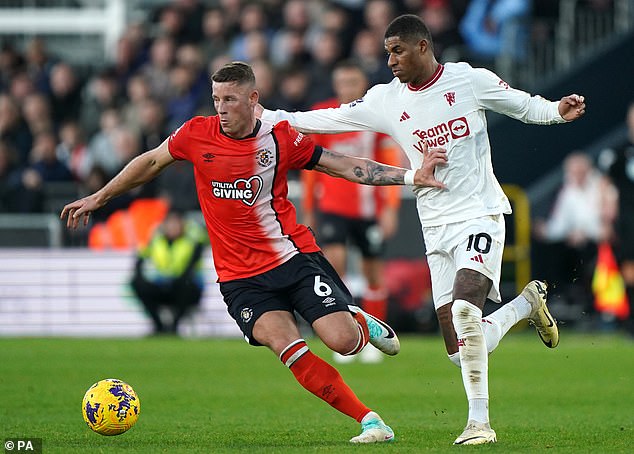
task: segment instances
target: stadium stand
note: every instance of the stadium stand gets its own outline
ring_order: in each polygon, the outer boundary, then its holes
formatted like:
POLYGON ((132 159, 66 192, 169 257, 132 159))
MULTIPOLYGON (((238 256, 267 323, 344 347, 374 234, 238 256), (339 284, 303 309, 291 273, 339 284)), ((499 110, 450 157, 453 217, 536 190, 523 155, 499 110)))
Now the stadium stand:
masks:
MULTIPOLYGON (((212 115, 207 74, 228 60, 241 57, 253 64, 262 80, 267 106, 305 108, 316 102, 315 77, 324 78, 335 59, 358 58, 377 84, 392 78, 385 68, 381 30, 389 16, 409 12, 421 15, 430 25, 440 61, 469 59, 471 54, 459 27, 472 2, 446 0, 374 2, 267 0, 263 9, 241 0, 6 0, 0 6, 0 260, 7 267, 15 255, 28 252, 13 248, 49 248, 52 255, 79 254, 100 232, 73 234, 65 231, 58 218, 60 208, 71 199, 94 190, 135 155, 161 142, 182 119, 195 114, 212 115), (57 158, 74 174, 71 182, 41 182, 32 171, 32 145, 40 133, 58 134, 57 158), (320 46, 325 36, 336 38, 342 47, 326 54, 320 46), (27 184, 36 202, 30 212, 20 201, 27 184), (34 106, 31 114, 24 111, 27 104, 34 106)), ((567 153, 578 147, 593 156, 621 142, 625 134, 623 120, 626 107, 634 98, 634 87, 626 74, 634 73, 634 60, 626 57, 634 46, 634 0, 532 0, 530 12, 515 19, 513 43, 522 29, 526 35, 524 57, 517 58, 517 49, 503 50, 484 63, 516 87, 548 96, 558 93, 581 92, 591 100, 587 121, 528 134, 524 126, 493 116, 489 117, 492 148, 514 152, 492 154, 499 179, 525 190, 533 212, 544 215, 561 180, 560 164, 567 153)), ((113 203, 112 212, 129 209, 139 199, 187 200, 186 209, 198 217, 189 187, 159 181, 113 203)), ((402 231, 388 244, 388 257, 411 258, 413 237, 420 240, 410 192, 404 192, 402 231)), ((0 295, 0 334, 5 334, 7 309, 17 294, 0 295)), ((301 187, 292 180, 291 195, 297 201, 301 187)), ((135 242, 122 239, 123 257, 135 242)), ((46 276, 35 273, 34 282, 46 276)))

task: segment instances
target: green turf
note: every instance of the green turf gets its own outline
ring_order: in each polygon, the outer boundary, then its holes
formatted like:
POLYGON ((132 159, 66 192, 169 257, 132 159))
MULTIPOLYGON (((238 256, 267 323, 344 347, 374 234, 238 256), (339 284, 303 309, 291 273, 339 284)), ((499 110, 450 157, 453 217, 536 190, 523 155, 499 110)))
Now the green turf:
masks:
MULTIPOLYGON (((491 416, 499 443, 480 447, 453 447, 451 443, 465 425, 466 401, 458 369, 447 360, 438 336, 402 338, 402 353, 377 365, 352 364, 337 367, 364 403, 378 411, 396 432, 397 441, 389 445, 352 446, 346 441, 359 432, 359 425, 303 390, 268 350, 248 346, 241 340, 186 340, 171 338, 131 340, 61 339, 0 339, 0 439, 21 436, 43 438, 44 453, 203 453, 242 452, 246 453, 367 452, 407 453, 488 450, 504 453, 513 452, 583 453, 631 452, 634 441, 634 342, 621 336, 564 334, 557 350, 545 349, 534 334, 527 332, 510 333, 490 359, 491 416), (83 422, 80 407, 83 394, 90 385, 101 378, 119 378, 133 385, 141 400, 141 415, 137 425, 124 435, 106 438, 91 432, 83 422)), ((308 340, 314 351, 330 360, 325 348, 317 340, 308 340)))

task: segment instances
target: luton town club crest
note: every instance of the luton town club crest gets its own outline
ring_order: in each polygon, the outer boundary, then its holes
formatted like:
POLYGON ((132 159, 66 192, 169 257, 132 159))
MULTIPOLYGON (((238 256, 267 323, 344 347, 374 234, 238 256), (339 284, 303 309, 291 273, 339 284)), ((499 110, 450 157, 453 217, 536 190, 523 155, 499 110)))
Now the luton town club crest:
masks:
POLYGON ((262 167, 268 167, 273 161, 273 155, 272 151, 266 148, 265 148, 258 150, 256 153, 256 159, 258 164, 262 167))

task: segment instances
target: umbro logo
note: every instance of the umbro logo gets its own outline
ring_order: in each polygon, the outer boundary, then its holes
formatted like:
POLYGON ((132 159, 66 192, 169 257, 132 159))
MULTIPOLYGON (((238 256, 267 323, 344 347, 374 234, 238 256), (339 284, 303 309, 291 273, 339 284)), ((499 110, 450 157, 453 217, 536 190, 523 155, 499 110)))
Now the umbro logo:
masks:
POLYGON ((216 156, 211 153, 206 153, 202 155, 202 156, 205 162, 212 162, 212 161, 215 157, 216 156))
POLYGON ((406 112, 404 110, 401 116, 399 121, 402 122, 410 118, 410 115, 406 112))
POLYGON ((334 305, 336 303, 334 303, 336 299, 333 297, 327 297, 321 302, 327 307, 334 305))
POLYGON ((481 254, 478 254, 474 256, 469 260, 474 261, 479 263, 483 263, 483 259, 481 254))

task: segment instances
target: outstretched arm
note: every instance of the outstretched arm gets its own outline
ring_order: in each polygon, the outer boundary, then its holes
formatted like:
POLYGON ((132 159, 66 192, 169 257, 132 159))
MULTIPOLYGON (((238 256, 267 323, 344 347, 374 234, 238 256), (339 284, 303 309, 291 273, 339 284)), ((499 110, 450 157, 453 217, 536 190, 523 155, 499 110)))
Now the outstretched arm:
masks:
POLYGON ((371 185, 401 185, 410 184, 427 187, 445 188, 444 184, 435 179, 434 172, 436 166, 445 164, 447 160, 445 149, 439 148, 428 149, 425 144, 423 165, 414 171, 409 171, 403 168, 388 165, 364 158, 360 158, 342 154, 325 148, 317 164, 313 169, 333 176, 343 178, 356 183, 371 185), (413 172, 413 181, 410 179, 413 172))
POLYGON ((83 224, 88 225, 90 213, 104 206, 109 200, 153 179, 167 166, 175 160, 169 152, 167 140, 166 140, 156 148, 136 157, 129 163, 111 180, 100 190, 88 196, 68 204, 63 209, 60 216, 62 220, 67 216, 67 227, 73 229, 77 228, 83 217, 83 224))

